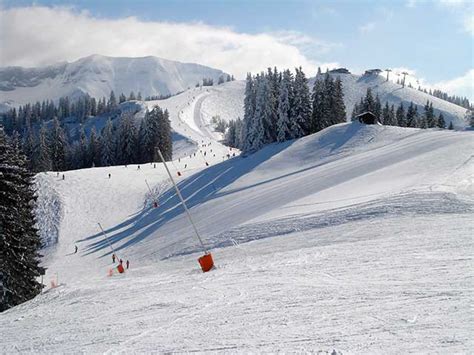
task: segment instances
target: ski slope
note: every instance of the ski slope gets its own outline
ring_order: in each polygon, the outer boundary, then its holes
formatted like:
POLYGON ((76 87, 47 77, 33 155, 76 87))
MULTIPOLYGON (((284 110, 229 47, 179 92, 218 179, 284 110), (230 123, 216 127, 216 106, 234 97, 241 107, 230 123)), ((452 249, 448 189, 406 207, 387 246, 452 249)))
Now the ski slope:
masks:
POLYGON ((161 164, 134 165, 66 171, 64 181, 54 173, 42 174, 37 178, 46 194, 54 191, 58 199, 44 200, 44 209, 60 200, 61 210, 53 209, 49 226, 59 219, 57 244, 45 250, 45 292, 31 301, 1 314, 0 321, 0 353, 67 353, 234 352, 421 353, 468 353, 472 347, 472 239, 474 203, 474 133, 363 125, 358 123, 341 124, 295 141, 271 145, 250 156, 226 158, 232 151, 218 142, 206 119, 213 111, 211 103, 219 95, 214 88, 196 88, 169 99, 145 103, 150 109, 155 103, 169 110, 172 128, 193 143, 170 164, 206 246, 212 251, 217 269, 203 275, 196 260, 203 253, 161 164), (126 274, 110 276, 112 247, 119 257, 132 263, 126 274), (107 239, 99 232, 98 221, 105 228, 107 239), (50 288, 50 280, 59 280, 59 287, 50 288), (151 208, 157 199, 160 208, 151 208))
POLYGON ((397 107, 402 102, 406 110, 412 101, 418 107, 418 111, 420 115, 424 113, 424 107, 427 101, 432 102, 435 114, 443 113, 448 126, 451 121, 456 129, 464 129, 468 124, 465 120, 466 109, 462 107, 422 92, 414 88, 404 87, 391 81, 386 81, 385 77, 381 75, 361 75, 333 73, 331 76, 340 78, 343 85, 345 107, 349 119, 355 104, 360 102, 360 98, 365 96, 367 89, 370 88, 374 96, 378 94, 383 106, 386 102, 397 107))

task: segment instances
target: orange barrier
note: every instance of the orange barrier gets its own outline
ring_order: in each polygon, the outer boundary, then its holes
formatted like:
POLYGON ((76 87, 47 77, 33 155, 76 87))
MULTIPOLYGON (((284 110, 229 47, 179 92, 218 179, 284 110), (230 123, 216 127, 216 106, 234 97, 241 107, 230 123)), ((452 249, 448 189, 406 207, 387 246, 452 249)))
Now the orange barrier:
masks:
POLYGON ((211 253, 208 253, 198 259, 200 265, 203 272, 207 272, 211 270, 214 266, 213 258, 211 253))
POLYGON ((117 267, 117 271, 120 273, 124 273, 125 269, 124 271, 124 268, 122 264, 119 264, 117 267))

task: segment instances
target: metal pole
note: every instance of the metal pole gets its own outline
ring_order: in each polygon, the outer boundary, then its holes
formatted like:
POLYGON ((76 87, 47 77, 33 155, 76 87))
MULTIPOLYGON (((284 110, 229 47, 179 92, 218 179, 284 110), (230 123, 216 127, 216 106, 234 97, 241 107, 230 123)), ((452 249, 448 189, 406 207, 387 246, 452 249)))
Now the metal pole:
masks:
POLYGON ((171 180, 177 193, 178 197, 179 197, 187 215, 196 235, 200 243, 205 254, 208 254, 208 252, 204 245, 204 244, 194 223, 192 219, 191 215, 181 194, 179 189, 172 176, 168 168, 164 158, 159 148, 156 148, 159 155, 171 180))
POLYGON ((145 178, 145 182, 148 188, 151 195, 152 195, 152 191, 146 179, 145 178))
POLYGON ((108 237, 105 232, 100 223, 98 223, 99 226, 104 236, 106 241, 111 249, 114 255, 115 254, 117 256, 115 251, 111 244, 110 243, 108 239, 108 237))

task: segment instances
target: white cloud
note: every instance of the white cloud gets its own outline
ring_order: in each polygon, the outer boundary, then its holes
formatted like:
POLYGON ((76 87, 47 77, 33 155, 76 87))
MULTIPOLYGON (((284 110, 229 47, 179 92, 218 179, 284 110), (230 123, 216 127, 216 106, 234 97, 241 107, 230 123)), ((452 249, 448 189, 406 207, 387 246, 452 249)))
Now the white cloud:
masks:
POLYGON ((448 93, 466 97, 472 102, 474 102, 474 69, 471 69, 463 75, 459 77, 449 80, 443 81, 433 84, 433 87, 437 88, 448 93))
POLYGON ((0 39, 2 46, 0 57, 0 66, 38 66, 66 60, 71 61, 92 54, 135 57, 152 55, 174 60, 198 63, 221 69, 242 78, 247 71, 257 72, 269 66, 276 66, 280 68, 292 68, 301 65, 308 75, 313 75, 318 65, 325 65, 307 58, 301 48, 316 43, 321 52, 327 51, 330 45, 326 43, 295 32, 249 34, 236 32, 228 28, 210 26, 202 23, 179 23, 144 21, 131 17, 116 19, 95 18, 88 12, 79 12, 67 7, 47 7, 34 6, 20 8, 0 9, 1 26, 0 39))
POLYGON ((365 34, 366 34, 373 31, 376 27, 376 23, 374 22, 370 22, 360 26, 359 27, 358 29, 360 33, 365 34))

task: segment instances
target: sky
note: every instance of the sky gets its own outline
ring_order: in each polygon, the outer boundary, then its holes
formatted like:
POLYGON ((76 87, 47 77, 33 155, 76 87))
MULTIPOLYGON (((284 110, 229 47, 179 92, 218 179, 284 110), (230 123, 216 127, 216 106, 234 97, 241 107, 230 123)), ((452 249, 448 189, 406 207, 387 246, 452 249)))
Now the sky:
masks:
POLYGON ((72 61, 91 54, 134 57, 152 55, 185 62, 194 62, 214 67, 243 78, 247 72, 257 72, 269 66, 276 66, 282 69, 302 66, 308 76, 313 76, 319 66, 332 68, 342 66, 357 74, 369 68, 393 68, 395 73, 407 70, 421 86, 437 88, 473 99, 474 66, 473 62, 474 6, 472 1, 464 0, 332 0, 299 0, 291 1, 273 0, 175 0, 103 0, 51 1, 0 0, 0 66, 41 66, 63 61, 72 61))

